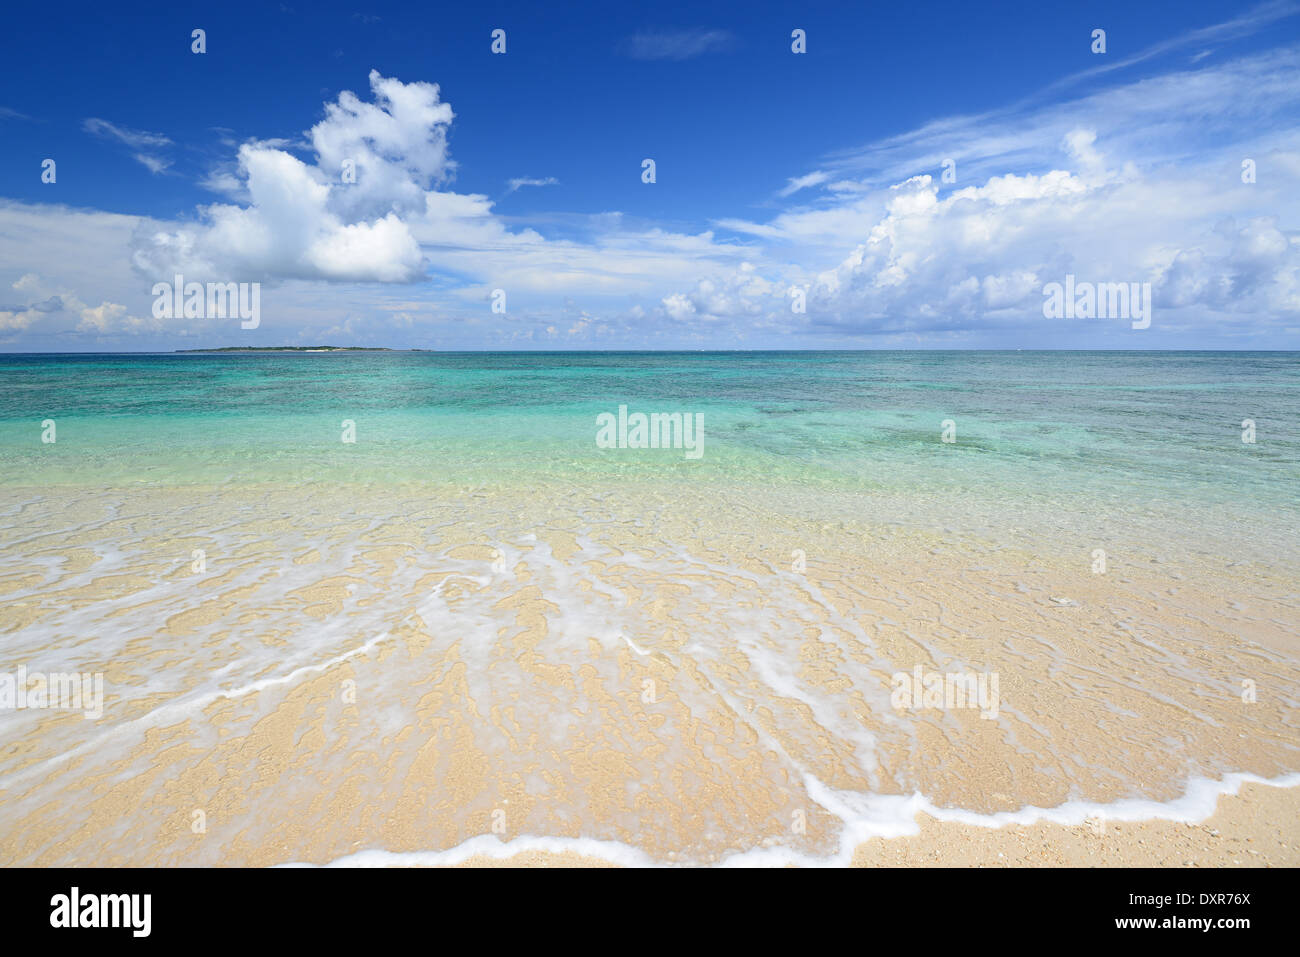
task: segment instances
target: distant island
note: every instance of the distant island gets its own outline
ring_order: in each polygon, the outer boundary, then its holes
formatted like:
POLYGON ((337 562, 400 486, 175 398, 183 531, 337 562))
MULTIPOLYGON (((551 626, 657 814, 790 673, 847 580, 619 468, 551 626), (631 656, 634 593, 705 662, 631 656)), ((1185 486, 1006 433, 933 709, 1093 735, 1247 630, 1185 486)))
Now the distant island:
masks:
POLYGON ((404 351, 421 352, 429 350, 420 349, 396 350, 380 347, 296 346, 261 347, 243 346, 239 347, 227 347, 200 349, 175 350, 176 353, 257 352, 325 352, 348 351, 404 351))

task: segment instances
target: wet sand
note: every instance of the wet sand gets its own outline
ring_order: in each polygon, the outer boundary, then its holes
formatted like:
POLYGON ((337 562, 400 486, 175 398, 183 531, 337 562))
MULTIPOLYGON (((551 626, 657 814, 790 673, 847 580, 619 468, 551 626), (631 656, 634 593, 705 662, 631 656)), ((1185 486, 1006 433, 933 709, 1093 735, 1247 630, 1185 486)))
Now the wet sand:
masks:
MULTIPOLYGON (((1213 816, 1199 823, 1152 821, 1138 823, 1108 822, 1069 827, 1045 822, 1026 827, 987 828, 942 822, 921 814, 917 819, 919 835, 875 840, 859 845, 852 858, 855 867, 1300 867, 1300 848, 1293 822, 1300 817, 1300 789, 1246 783, 1238 795, 1223 795, 1213 816)), ((499 858, 476 855, 457 865, 463 867, 609 867, 617 865, 599 857, 531 851, 499 858)))
MULTIPOLYGON (((1111 542, 1104 574, 1091 567, 1096 541, 1020 531, 1038 547, 969 530, 880 522, 879 503, 804 497, 759 502, 760 492, 688 502, 656 489, 622 489, 565 500, 486 489, 115 490, 111 497, 31 491, 4 552, 2 631, 11 638, 1 670, 42 661, 107 677, 103 720, 62 712, 21 712, 0 735, 0 864, 197 865, 327 864, 369 850, 422 859, 485 836, 608 841, 656 864, 714 864, 765 851, 763 863, 834 858, 847 824, 867 820, 896 836, 863 841, 852 855, 854 865, 1295 865, 1297 791, 1246 785, 1203 826, 1163 821, 980 827, 914 814, 904 802, 918 793, 934 806, 983 815, 1076 802, 1175 801, 1191 780, 1244 771, 1270 779, 1296 771, 1300 661, 1296 649, 1297 600, 1290 565, 1210 548, 1111 542), (995 706, 897 707, 893 678, 915 671, 999 676, 995 706)), ((583 854, 527 851, 514 863, 577 864, 583 854)))

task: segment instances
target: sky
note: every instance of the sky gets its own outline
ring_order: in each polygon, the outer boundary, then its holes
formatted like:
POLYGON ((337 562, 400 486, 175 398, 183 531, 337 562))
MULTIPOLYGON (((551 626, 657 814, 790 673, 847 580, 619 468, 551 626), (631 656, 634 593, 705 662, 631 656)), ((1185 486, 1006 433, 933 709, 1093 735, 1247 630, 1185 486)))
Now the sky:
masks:
POLYGON ((734 349, 1300 349, 1300 2, 1094 2, 970 3, 766 3, 371 5, 322 3, 180 4, 142 14, 60 3, 13 5, 0 47, 0 352, 159 351, 216 347, 333 345, 452 350, 734 349), (257 291, 257 323, 215 314, 167 315, 159 287, 181 275, 184 283, 239 283, 257 291), (1069 276, 1073 288, 1122 283, 1147 315, 1050 315, 1044 301, 1069 276))

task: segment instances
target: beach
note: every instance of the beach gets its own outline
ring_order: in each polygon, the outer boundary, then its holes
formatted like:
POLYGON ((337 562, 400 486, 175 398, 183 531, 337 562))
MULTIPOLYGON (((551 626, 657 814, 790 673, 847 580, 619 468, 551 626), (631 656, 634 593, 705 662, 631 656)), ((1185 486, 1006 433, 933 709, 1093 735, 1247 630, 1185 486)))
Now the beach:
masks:
POLYGON ((0 478, 1 673, 100 675, 103 712, 36 706, 0 712, 0 863, 11 865, 553 864, 963 866, 1296 864, 1300 670, 1296 476, 1300 436, 1292 417, 1300 383, 1294 354, 714 354, 387 355, 5 358, 0 437, 8 467, 0 478), (617 424, 637 413, 699 417, 698 444, 599 443, 600 415, 617 424), (44 420, 56 422, 57 441, 41 442, 44 420))

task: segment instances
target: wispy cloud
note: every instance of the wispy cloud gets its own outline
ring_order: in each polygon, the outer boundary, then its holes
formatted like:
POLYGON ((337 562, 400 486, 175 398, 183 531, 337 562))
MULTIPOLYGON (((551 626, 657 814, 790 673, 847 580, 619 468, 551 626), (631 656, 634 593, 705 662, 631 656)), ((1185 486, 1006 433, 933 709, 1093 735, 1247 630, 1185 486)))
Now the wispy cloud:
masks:
POLYGON ((1235 39, 1254 34, 1277 21, 1300 14, 1300 4, 1292 0, 1269 0, 1232 19, 1186 32, 1149 46, 1128 57, 1108 60, 1097 66, 1072 74, 1044 88, 1038 95, 1042 96, 1053 94, 1087 79, 1132 66, 1189 46, 1198 46, 1235 39))
POLYGON ((512 193, 525 186, 539 186, 558 185, 559 181, 556 177, 537 178, 521 177, 509 180, 507 194, 512 193))
POLYGON ((1081 98, 1026 107, 1026 100, 1011 108, 935 120, 908 132, 824 156, 817 167, 837 174, 828 189, 839 191, 842 180, 877 187, 902 181, 919 173, 937 174, 945 159, 955 159, 961 185, 1011 170, 1040 170, 1055 162, 1061 137, 1073 128, 1088 127, 1103 132, 1112 152, 1141 153, 1149 163, 1178 162, 1201 154, 1246 130, 1285 126, 1300 109, 1300 91, 1294 85, 1300 69, 1300 45, 1253 55, 1210 68, 1208 64, 1100 89, 1081 98))
POLYGON ((157 149, 172 145, 172 140, 165 135, 122 127, 100 118, 88 118, 83 123, 83 130, 92 135, 105 139, 118 142, 131 149, 133 158, 155 174, 163 173, 171 164, 171 159, 157 154, 157 149))
MULTIPOLYGON (((814 172, 789 180, 788 192, 819 184, 818 197, 760 224, 725 218, 714 225, 780 247, 787 262, 803 265, 803 277, 784 273, 807 292, 807 331, 830 334, 981 336, 996 328, 1037 328, 1044 284, 1071 273, 1124 282, 1150 282, 1161 319, 1153 336, 1203 335, 1230 344, 1293 338, 1300 309, 1300 244, 1293 235, 1299 205, 1290 186, 1300 168, 1300 45, 1253 54, 1213 67, 1186 68, 1099 89, 1077 99, 952 117, 821 160, 814 172), (849 236, 856 244, 833 270, 821 266, 849 236), (956 183, 939 178, 946 157, 955 157, 956 183), (1257 181, 1243 178, 1244 162, 1270 172, 1257 181)), ((664 312, 672 319, 746 322, 788 314, 788 303, 779 285, 755 283, 753 271, 716 275, 663 299, 664 312)), ((767 277, 778 276, 771 251, 753 260, 767 277)), ((1092 331, 1089 336, 1116 335, 1116 330, 1092 331)))
POLYGON ((116 139, 129 146, 136 149, 171 145, 172 141, 165 135, 129 129, 98 118, 87 118, 82 125, 86 132, 103 137, 116 139))
POLYGON ((677 31, 642 31, 626 40, 626 51, 633 59, 650 60, 685 60, 709 53, 726 51, 735 45, 735 37, 726 30, 697 28, 677 31))
POLYGON ((31 118, 15 110, 0 105, 0 119, 11 119, 28 120, 31 118))
POLYGON ((163 172, 171 165, 171 161, 165 158, 159 157, 144 153, 134 153, 133 158, 142 164, 151 172, 155 174, 159 174, 163 172))
POLYGON ((780 197, 787 197, 806 188, 827 182, 831 177, 830 173, 822 170, 818 170, 802 176, 790 178, 786 187, 779 192, 780 197))
MULTIPOLYGON (((1111 126, 1113 136, 1143 141, 1159 128, 1170 145, 1165 159, 1174 160, 1201 149, 1217 135, 1238 127, 1243 118, 1270 116, 1295 106, 1297 95, 1287 85, 1295 69, 1300 46, 1287 47, 1238 61, 1225 71, 1202 69, 1158 74, 1152 78, 1110 87, 1094 85, 1081 99, 1063 102, 1060 95, 1080 83, 1190 47, 1229 41, 1260 32, 1280 20, 1300 14, 1300 4, 1292 0, 1269 0, 1227 21, 1182 33, 1121 58, 1071 74, 1005 106, 979 113, 936 118, 909 132, 850 149, 837 150, 822 158, 818 167, 847 177, 826 187, 833 191, 852 191, 899 182, 919 172, 935 171, 946 158, 957 159, 963 166, 963 177, 991 175, 1009 169, 1030 169, 1050 162, 1062 135, 1074 126, 1111 126), (1206 101, 1213 123, 1172 121, 1168 118, 1194 115, 1186 108, 1195 100, 1206 101), (1127 128, 1106 122, 1106 115, 1126 115, 1131 122, 1127 128), (850 177, 868 173, 863 182, 852 182, 850 177), (1277 82, 1277 73, 1286 74, 1286 81, 1277 82), (1177 145, 1172 142, 1175 131, 1181 139, 1177 145)), ((1191 58, 1193 65, 1215 50, 1191 58)), ((791 185, 815 175, 790 178, 791 185)))
MULTIPOLYGON (((169 222, 92 215, 104 219, 95 257, 64 237, 92 229, 84 211, 0 204, 0 260, 36 272, 56 262, 59 285, 0 296, 0 328, 25 337, 48 330, 99 336, 134 329, 132 315, 148 315, 147 278, 185 272, 279 281, 287 316, 311 340, 329 322, 345 336, 365 335, 368 318, 382 331, 476 315, 466 336, 636 337, 607 342, 732 341, 801 342, 831 335, 998 344, 1007 329, 1039 335, 1043 284, 1073 273, 1089 279, 1150 282, 1160 314, 1149 335, 1169 342, 1293 342, 1300 309, 1300 202, 1289 188, 1300 173, 1300 42, 1234 55, 1227 43, 1284 15, 1296 4, 1269 4, 1226 24, 1185 34, 1121 61, 1144 66, 1081 83, 1094 69, 981 113, 940 116, 909 130, 806 158, 803 175, 769 174, 764 220, 710 219, 713 230, 692 235, 630 213, 501 215, 489 196, 443 190, 453 171, 445 134, 454 114, 431 83, 371 77, 373 101, 343 93, 306 137, 243 142, 230 129, 215 130, 227 151, 201 184, 231 199, 169 222), (528 320, 490 328, 486 299, 494 288, 508 288, 528 320), (137 268, 132 287, 118 273, 124 248, 137 268), (807 292, 807 312, 791 310, 791 288, 807 292), (1247 182, 1241 176, 1246 157, 1260 176, 1247 182), (950 158, 955 179, 939 176, 950 158), (344 161, 359 175, 343 179, 344 161)), ((726 49, 738 41, 723 30, 642 31, 619 44, 620 55, 670 63, 726 49)), ((168 137, 93 119, 84 126, 158 172, 177 148, 168 137)), ((524 187, 558 185, 557 177, 529 175, 494 181, 510 195, 524 187)), ((1081 343, 1119 332, 1075 332, 1081 343)))

